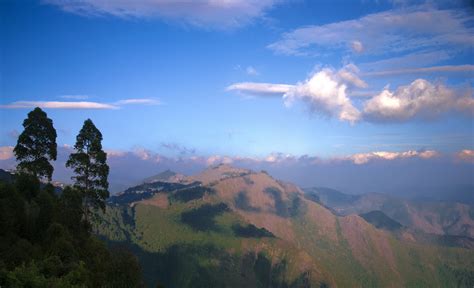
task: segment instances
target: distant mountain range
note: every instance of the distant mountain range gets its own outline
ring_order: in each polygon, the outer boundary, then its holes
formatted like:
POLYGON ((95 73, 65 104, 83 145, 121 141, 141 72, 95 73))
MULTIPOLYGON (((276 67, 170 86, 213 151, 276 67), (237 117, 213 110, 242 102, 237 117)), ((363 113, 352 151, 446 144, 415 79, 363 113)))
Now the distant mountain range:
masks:
POLYGON ((95 232, 108 242, 125 244, 138 255, 148 285, 155 288, 159 283, 165 287, 472 287, 474 283, 474 249, 468 249, 472 226, 472 210, 465 204, 448 204, 419 203, 383 197, 377 194, 357 196, 347 195, 330 189, 312 188, 304 191, 295 185, 277 180, 265 173, 219 165, 192 176, 184 176, 168 171, 147 179, 141 184, 110 198, 106 212, 95 225, 95 232))
POLYGON ((358 195, 348 195, 336 190, 320 187, 304 189, 305 193, 311 197, 316 197, 320 203, 328 207, 341 216, 366 213, 377 210, 382 212, 391 218, 405 226, 427 233, 441 235, 465 236, 474 238, 474 206, 468 204, 428 200, 424 201, 420 200, 410 200, 399 198, 384 194, 373 193, 358 195))

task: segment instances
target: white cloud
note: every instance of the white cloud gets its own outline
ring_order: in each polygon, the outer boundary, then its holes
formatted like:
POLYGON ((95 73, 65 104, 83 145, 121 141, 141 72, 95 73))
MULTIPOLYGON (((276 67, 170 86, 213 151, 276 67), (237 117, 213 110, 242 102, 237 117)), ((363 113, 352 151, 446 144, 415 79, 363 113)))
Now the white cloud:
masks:
MULTIPOLYGON (((265 96, 281 96, 286 106, 290 106, 296 100, 302 100, 307 103, 311 111, 335 117, 342 121, 356 122, 363 119, 370 121, 391 122, 403 121, 415 118, 430 119, 451 112, 462 112, 472 117, 474 116, 474 101, 472 88, 460 89, 454 89, 439 83, 434 84, 424 79, 417 79, 408 85, 399 87, 394 91, 390 91, 388 87, 381 92, 354 90, 350 88, 367 88, 368 84, 358 77, 359 71, 355 65, 350 64, 337 71, 327 68, 314 72, 307 80, 293 85, 249 82, 237 83, 228 86, 227 90, 247 94, 265 96), (350 97, 365 97, 369 98, 363 104, 362 112, 353 104, 350 97)), ((441 70, 445 71, 473 69, 472 65, 464 65, 460 66, 445 66, 426 68, 427 71, 441 70)))
POLYGON ((136 98, 134 99, 130 99, 120 100, 116 102, 115 103, 115 104, 120 106, 123 105, 140 104, 145 105, 160 105, 161 103, 160 101, 156 99, 140 98, 136 98))
POLYGON ((332 70, 327 68, 316 73, 304 82, 296 85, 294 89, 292 89, 284 95, 285 104, 288 105, 298 99, 306 101, 309 105, 311 111, 318 112, 331 116, 335 116, 342 121, 348 121, 352 123, 358 121, 360 117, 360 112, 352 104, 347 94, 347 86, 345 82, 352 77, 342 77, 332 70))
POLYGON ((360 117, 360 112, 352 104, 347 94, 350 87, 367 87, 367 84, 357 76, 358 70, 355 65, 350 64, 337 71, 329 68, 325 68, 316 72, 308 79, 295 85, 245 82, 231 85, 226 89, 254 95, 273 95, 282 96, 287 107, 296 100, 303 100, 308 104, 311 111, 337 117, 339 120, 348 121, 352 123, 358 121, 360 117))
POLYGON ((424 73, 443 72, 468 72, 468 77, 473 77, 474 65, 450 65, 438 66, 426 67, 412 68, 400 69, 380 71, 362 73, 363 76, 388 76, 404 74, 420 74, 424 73))
POLYGON ((159 100, 142 98, 143 99, 128 99, 120 100, 114 103, 102 103, 98 102, 78 101, 19 101, 13 102, 8 104, 0 105, 0 108, 9 109, 18 109, 33 108, 37 107, 51 109, 120 109, 121 106, 134 104, 137 105, 159 105, 161 104, 159 100))
POLYGON ((113 1, 107 0, 46 0, 45 2, 59 7, 64 11, 80 15, 89 16, 98 16, 109 15, 122 18, 158 18, 166 20, 170 20, 201 27, 211 27, 219 29, 238 27, 247 24, 256 18, 264 16, 265 12, 271 8, 279 1, 275 0, 209 0, 187 1, 153 0, 135 0, 131 1, 117 0, 113 1))
POLYGON ((246 94, 261 96, 269 96, 273 95, 280 96, 288 92, 295 87, 294 85, 282 84, 263 83, 247 82, 242 82, 240 83, 236 83, 228 86, 226 90, 231 91, 237 91, 246 94))
POLYGON ((83 101, 79 102, 74 102, 52 101, 17 101, 12 103, 4 105, 0 105, 0 108, 13 109, 32 108, 36 107, 54 109, 118 109, 119 107, 115 105, 103 103, 93 102, 87 102, 83 101))
POLYGON ((350 160, 354 162, 354 164, 358 164, 358 165, 367 163, 372 160, 392 160, 399 159, 412 158, 416 157, 426 159, 437 157, 440 155, 437 151, 431 150, 420 151, 408 150, 410 151, 398 152, 378 151, 366 153, 360 153, 352 155, 344 159, 350 160))
POLYGON ((473 16, 464 11, 425 9, 410 9, 392 10, 380 13, 370 14, 358 19, 338 22, 323 25, 302 27, 284 34, 280 40, 267 47, 279 53, 294 55, 313 54, 315 50, 332 51, 362 50, 366 53, 381 55, 391 53, 405 53, 410 51, 431 50, 437 50, 441 47, 451 49, 471 48, 474 44, 474 30, 472 26, 473 16))
POLYGON ((259 73, 254 67, 250 66, 249 65, 246 69, 246 73, 251 76, 258 76, 259 74, 259 73))
POLYGON ((370 120, 380 121, 402 121, 414 118, 432 118, 451 111, 466 112, 469 116, 474 116, 474 100, 471 89, 463 93, 449 88, 442 84, 433 84, 423 79, 418 79, 406 86, 402 86, 392 92, 386 88, 379 94, 364 103, 364 117, 370 120))
POLYGON ((13 158, 13 151, 14 147, 12 146, 1 146, 0 149, 0 160, 7 160, 13 158))

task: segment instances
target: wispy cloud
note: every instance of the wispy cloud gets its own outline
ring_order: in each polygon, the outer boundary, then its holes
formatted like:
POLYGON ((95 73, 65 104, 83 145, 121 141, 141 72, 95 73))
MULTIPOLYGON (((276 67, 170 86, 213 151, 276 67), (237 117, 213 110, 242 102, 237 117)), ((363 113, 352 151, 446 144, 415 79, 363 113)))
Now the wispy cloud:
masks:
POLYGON ((8 104, 0 105, 0 108, 7 109, 27 109, 37 107, 49 109, 115 109, 119 109, 125 105, 161 105, 160 101, 156 99, 149 99, 143 98, 141 99, 126 99, 117 101, 113 103, 106 103, 83 101, 16 101, 8 104))
POLYGON ((443 66, 438 66, 426 67, 414 68, 400 69, 380 71, 361 73, 362 76, 388 76, 404 74, 420 74, 438 72, 445 72, 449 73, 454 72, 468 72, 468 77, 473 77, 474 65, 445 65, 443 66))
POLYGON ((259 72, 252 66, 248 66, 246 69, 246 73, 251 76, 258 76, 259 74, 259 72))
POLYGON ((65 99, 80 100, 84 100, 89 99, 89 95, 61 95, 60 98, 65 99))
POLYGON ((52 109, 118 109, 119 107, 115 105, 103 103, 82 101, 78 102, 51 101, 18 101, 8 104, 4 105, 0 105, 0 108, 11 109, 17 109, 32 108, 36 107, 52 109))
POLYGON ((332 50, 349 52, 351 51, 382 55, 392 53, 403 53, 430 49, 434 50, 441 47, 452 50, 452 49, 471 48, 474 44, 474 30, 472 26, 473 16, 464 11, 458 10, 440 10, 432 9, 426 10, 416 9, 410 9, 392 10, 368 15, 358 19, 332 23, 324 25, 303 27, 284 34, 280 40, 267 47, 279 53, 297 55, 314 53, 315 49, 327 51, 332 50))
POLYGON ((115 101, 115 105, 121 106, 122 105, 132 105, 136 104, 143 105, 161 105, 161 103, 160 101, 156 99, 140 98, 136 98, 134 99, 130 99, 120 100, 116 102, 115 101))
POLYGON ((180 155, 192 155, 196 153, 196 149, 195 148, 191 148, 181 145, 177 143, 171 142, 167 142, 165 143, 161 143, 161 147, 171 151, 176 152, 180 155))
POLYGON ((272 8, 276 3, 282 1, 272 0, 264 0, 254 1, 242 0, 220 1, 210 0, 188 1, 150 0, 116 1, 104 0, 46 0, 43 2, 57 6, 64 11, 79 15, 90 16, 101 16, 108 15, 123 18, 158 18, 192 25, 200 27, 211 27, 217 29, 233 28, 245 25, 260 17, 264 16, 266 11, 272 8))
POLYGON ((461 161, 465 162, 474 163, 474 150, 466 149, 461 151, 460 151, 456 153, 456 158, 461 161))

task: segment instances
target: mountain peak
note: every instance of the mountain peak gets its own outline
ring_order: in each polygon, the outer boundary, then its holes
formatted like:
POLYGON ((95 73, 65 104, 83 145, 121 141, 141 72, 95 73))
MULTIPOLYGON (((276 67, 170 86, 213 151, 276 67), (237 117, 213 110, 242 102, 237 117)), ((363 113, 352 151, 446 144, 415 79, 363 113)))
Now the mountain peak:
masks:
POLYGON ((186 182, 185 181, 187 177, 183 174, 177 173, 169 169, 166 170, 156 175, 147 178, 143 180, 143 183, 165 182, 177 183, 184 182, 186 182))

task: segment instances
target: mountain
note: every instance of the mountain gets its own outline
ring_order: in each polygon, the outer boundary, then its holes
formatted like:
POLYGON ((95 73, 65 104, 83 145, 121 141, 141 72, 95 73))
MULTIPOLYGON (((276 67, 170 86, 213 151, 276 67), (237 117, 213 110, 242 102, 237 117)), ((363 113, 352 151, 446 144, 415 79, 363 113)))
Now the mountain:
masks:
POLYGON ((339 215, 361 214, 377 210, 381 211, 389 217, 403 225, 429 234, 462 236, 474 238, 474 206, 461 203, 456 203, 436 201, 417 201, 400 198, 384 194, 373 193, 358 195, 348 195, 332 189, 315 187, 305 189, 305 194, 320 198, 320 203, 332 209, 339 215))
MULTIPOLYGON (((120 243, 127 246, 138 255, 147 284, 152 288, 160 284, 166 287, 435 287, 448 286, 471 287, 474 283, 474 250, 442 246, 435 243, 420 242, 408 232, 379 229, 359 215, 340 216, 319 203, 320 199, 305 193, 295 185, 277 180, 266 173, 236 168, 221 164, 189 177, 188 184, 174 183, 182 186, 165 186, 165 182, 146 183, 123 192, 120 200, 111 199, 105 213, 99 215, 101 220, 93 227, 96 233, 111 244, 120 243), (135 197, 145 193, 146 197, 135 197)), ((393 222, 381 219, 384 226, 393 227, 393 222)))
POLYGON ((5 170, 1 169, 0 170, 0 181, 7 183, 12 183, 14 178, 14 174, 5 170))
POLYGON ((395 231, 400 229, 403 227, 401 224, 387 216, 386 214, 381 211, 375 210, 377 211, 373 211, 361 214, 360 215, 363 219, 375 226, 376 228, 389 230, 390 231, 395 231))
POLYGON ((143 182, 144 183, 165 182, 177 183, 186 182, 187 177, 185 175, 177 173, 168 169, 158 174, 144 179, 143 182))

